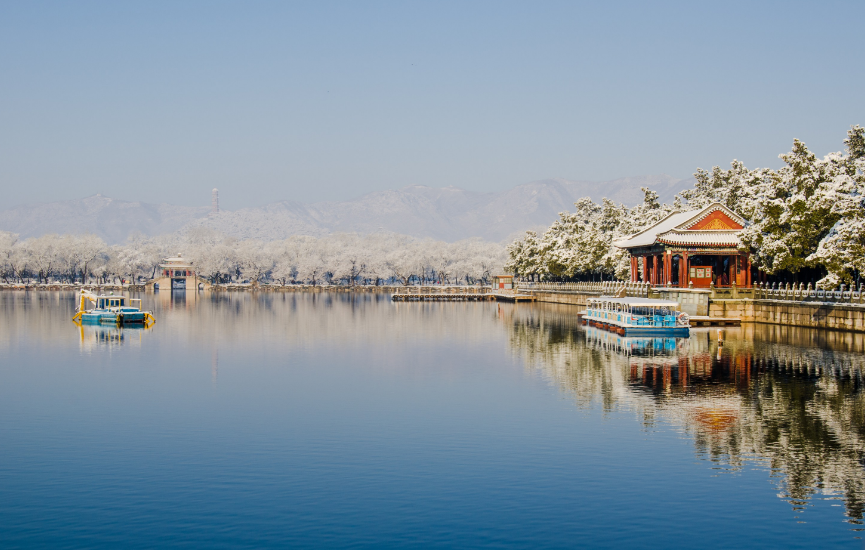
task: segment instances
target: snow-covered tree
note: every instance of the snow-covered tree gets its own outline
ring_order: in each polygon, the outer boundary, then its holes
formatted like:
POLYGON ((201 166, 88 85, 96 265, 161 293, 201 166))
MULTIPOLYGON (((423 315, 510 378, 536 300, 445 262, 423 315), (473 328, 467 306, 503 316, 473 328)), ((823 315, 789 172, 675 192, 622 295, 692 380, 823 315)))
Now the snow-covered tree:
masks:
POLYGON ((10 232, 0 231, 0 275, 7 284, 16 277, 15 261, 13 255, 16 251, 16 245, 18 241, 18 235, 10 232))

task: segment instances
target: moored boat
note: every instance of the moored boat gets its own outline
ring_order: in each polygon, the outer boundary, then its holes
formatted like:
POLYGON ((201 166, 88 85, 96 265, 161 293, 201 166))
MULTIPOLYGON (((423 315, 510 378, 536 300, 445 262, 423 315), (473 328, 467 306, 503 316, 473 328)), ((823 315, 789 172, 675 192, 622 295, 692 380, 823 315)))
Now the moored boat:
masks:
POLYGON ((141 299, 132 298, 116 295, 95 295, 82 289, 78 309, 72 320, 86 324, 138 324, 149 325, 156 321, 151 311, 141 311, 141 299), (87 309, 88 302, 94 305, 93 309, 87 309))
POLYGON ((690 326, 688 313, 680 311, 679 302, 644 298, 600 296, 602 297, 588 299, 586 310, 583 314, 583 322, 590 325, 612 331, 622 335, 637 335, 688 336, 690 326))

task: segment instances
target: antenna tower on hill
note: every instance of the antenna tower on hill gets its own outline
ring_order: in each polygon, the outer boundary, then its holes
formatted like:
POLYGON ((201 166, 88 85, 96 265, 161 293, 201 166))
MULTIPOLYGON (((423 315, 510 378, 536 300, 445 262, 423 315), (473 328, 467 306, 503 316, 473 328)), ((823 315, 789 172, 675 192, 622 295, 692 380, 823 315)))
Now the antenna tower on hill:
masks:
POLYGON ((219 189, 215 188, 212 191, 212 214, 215 214, 219 212, 219 205, 218 190, 219 189))

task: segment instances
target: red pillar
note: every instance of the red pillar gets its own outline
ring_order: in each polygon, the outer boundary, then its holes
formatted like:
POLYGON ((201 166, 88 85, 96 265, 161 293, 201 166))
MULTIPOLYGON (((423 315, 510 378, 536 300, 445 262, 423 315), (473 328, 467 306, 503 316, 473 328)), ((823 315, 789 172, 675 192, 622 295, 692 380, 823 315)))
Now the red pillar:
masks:
POLYGON ((667 279, 667 254, 663 252, 660 258, 662 267, 660 271, 660 277, 659 284, 664 285, 667 279))
POLYGON ((680 279, 680 287, 687 288, 689 285, 690 278, 689 269, 689 261, 687 252, 683 252, 681 261, 682 265, 683 276, 680 279))
POLYGON ((737 274, 737 269, 738 255, 734 256, 730 256, 729 271, 728 277, 730 285, 732 285, 734 281, 738 284, 737 278, 738 272, 737 274))
POLYGON ((635 256, 631 256, 631 282, 638 282, 638 272, 637 259, 635 256))
POLYGON ((649 269, 648 256, 643 256, 643 282, 649 282, 649 269))
POLYGON ((671 281, 672 263, 672 255, 665 252, 664 255, 664 261, 665 267, 664 274, 664 279, 663 284, 665 285, 671 281))

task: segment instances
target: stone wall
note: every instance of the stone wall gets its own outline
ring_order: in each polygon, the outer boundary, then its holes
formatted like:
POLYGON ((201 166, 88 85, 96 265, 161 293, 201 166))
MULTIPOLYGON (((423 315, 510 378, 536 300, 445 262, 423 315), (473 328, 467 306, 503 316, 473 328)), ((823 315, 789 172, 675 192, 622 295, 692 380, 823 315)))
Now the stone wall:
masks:
POLYGON ((739 318, 744 322, 752 322, 776 324, 790 326, 865 332, 865 307, 860 306, 827 302, 797 302, 770 300, 711 300, 709 315, 713 317, 726 317, 739 318))
POLYGON ((565 291, 552 291, 534 290, 532 291, 522 291, 520 292, 531 294, 540 302, 547 302, 552 303, 573 305, 585 307, 589 298, 598 297, 602 293, 571 292, 565 291))
POLYGON ((656 288, 650 293, 650 297, 653 298, 679 302, 681 310, 693 316, 708 316, 711 291, 707 290, 684 289, 672 288, 656 288))
MULTIPOLYGON (((744 322, 768 323, 792 327, 803 327, 865 332, 865 306, 830 302, 793 302, 789 301, 742 298, 734 299, 721 299, 711 298, 711 292, 706 290, 684 289, 656 289, 649 294, 651 298, 672 300, 680 303, 682 310, 692 315, 728 318, 737 318, 744 322)), ((534 290, 524 292, 536 296, 537 301, 585 307, 588 299, 599 296, 601 293, 534 290)))
MULTIPOLYGON (((699 290, 670 288, 668 289, 652 289, 649 293, 649 298, 676 301, 681 305, 681 310, 695 316, 709 316, 709 302, 710 290, 699 290)), ((531 294, 535 297, 537 301, 553 303, 586 306, 589 298, 601 296, 602 292, 585 292, 550 290, 527 290, 521 289, 521 292, 531 294)))

